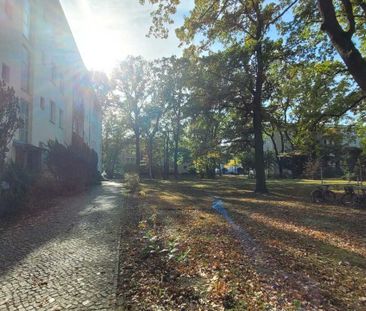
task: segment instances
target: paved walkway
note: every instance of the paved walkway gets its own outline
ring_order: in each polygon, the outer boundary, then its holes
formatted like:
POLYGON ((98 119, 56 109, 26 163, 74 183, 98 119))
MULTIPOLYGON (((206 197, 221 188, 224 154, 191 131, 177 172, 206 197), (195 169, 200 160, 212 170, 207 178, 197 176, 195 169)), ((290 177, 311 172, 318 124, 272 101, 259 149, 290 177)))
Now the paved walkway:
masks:
POLYGON ((22 220, 6 229, 0 229, 0 310, 113 310, 115 301, 115 282, 117 258, 117 248, 119 233, 119 224, 122 213, 121 184, 106 181, 102 186, 94 188, 88 193, 75 197, 65 199, 55 207, 28 218, 22 220))

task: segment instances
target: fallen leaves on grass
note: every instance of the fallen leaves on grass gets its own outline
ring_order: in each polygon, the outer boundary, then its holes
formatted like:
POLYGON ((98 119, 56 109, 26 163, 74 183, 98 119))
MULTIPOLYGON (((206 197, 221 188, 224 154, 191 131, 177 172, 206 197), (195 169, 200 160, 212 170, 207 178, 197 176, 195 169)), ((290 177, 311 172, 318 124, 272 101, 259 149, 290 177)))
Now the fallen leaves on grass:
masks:
MULTIPOLYGON (((121 265, 119 281, 120 303, 127 310, 316 310, 343 310, 347 309, 362 310, 366 303, 363 294, 366 290, 364 282, 365 266, 361 264, 364 253, 362 241, 344 232, 331 233, 337 229, 338 214, 331 222, 332 213, 342 214, 341 210, 331 207, 326 211, 318 212, 315 206, 292 200, 294 196, 289 193, 288 201, 269 196, 256 198, 232 179, 224 182, 201 182, 195 186, 195 182, 151 182, 142 186, 147 196, 138 198, 144 219, 136 227, 126 228, 121 251, 121 265), (236 238, 228 224, 210 208, 213 196, 222 197, 235 222, 250 234, 260 248, 248 252, 240 241, 236 238), (320 212, 322 216, 315 224, 304 222, 320 212)), ((277 191, 283 196, 287 195, 286 188, 282 192, 276 183, 277 191)), ((352 222, 358 229, 358 223, 352 222)))

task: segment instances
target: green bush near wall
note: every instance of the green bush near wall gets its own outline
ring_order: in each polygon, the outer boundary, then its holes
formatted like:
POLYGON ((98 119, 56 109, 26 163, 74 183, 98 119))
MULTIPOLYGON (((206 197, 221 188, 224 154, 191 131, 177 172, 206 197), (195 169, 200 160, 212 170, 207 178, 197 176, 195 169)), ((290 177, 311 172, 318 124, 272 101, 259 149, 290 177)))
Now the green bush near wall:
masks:
POLYGON ((59 183, 61 188, 61 192, 66 193, 71 193, 83 191, 88 187, 101 181, 97 167, 98 163, 98 157, 96 152, 86 147, 74 146, 66 146, 55 141, 51 141, 48 143, 46 164, 49 170, 59 183))
POLYGON ((5 166, 5 170, 2 178, 0 179, 7 184, 9 188, 1 190, 0 201, 0 214, 17 212, 17 211, 25 206, 26 201, 28 192, 35 178, 35 175, 30 174, 27 170, 13 163, 9 163, 9 164, 5 166))

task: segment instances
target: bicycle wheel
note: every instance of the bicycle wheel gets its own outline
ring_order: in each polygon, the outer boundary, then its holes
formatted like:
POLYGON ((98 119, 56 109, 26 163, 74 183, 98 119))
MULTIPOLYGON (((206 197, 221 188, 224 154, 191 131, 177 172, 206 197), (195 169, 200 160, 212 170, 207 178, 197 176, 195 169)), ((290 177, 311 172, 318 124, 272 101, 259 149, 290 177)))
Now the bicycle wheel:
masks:
POLYGON ((312 190, 311 196, 313 204, 314 203, 320 203, 324 202, 324 199, 322 191, 318 189, 317 189, 313 191, 312 190))
POLYGON ((342 204, 346 206, 353 206, 355 202, 357 195, 353 193, 347 193, 342 195, 341 200, 342 204))
POLYGON ((323 195, 324 195, 324 198, 326 202, 332 203, 336 201, 336 195, 333 191, 329 190, 326 190, 323 195))

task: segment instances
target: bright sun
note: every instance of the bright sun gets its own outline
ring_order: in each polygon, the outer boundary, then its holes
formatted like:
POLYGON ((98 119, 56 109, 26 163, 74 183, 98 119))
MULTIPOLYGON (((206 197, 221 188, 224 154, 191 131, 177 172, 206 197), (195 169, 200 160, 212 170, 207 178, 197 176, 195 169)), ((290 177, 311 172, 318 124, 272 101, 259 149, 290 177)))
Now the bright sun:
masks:
POLYGON ((109 27, 108 22, 112 17, 110 16, 100 16, 92 13, 87 0, 81 0, 82 16, 80 16, 78 34, 78 45, 84 61, 89 70, 94 70, 103 71, 107 73, 110 73, 116 65, 118 61, 121 57, 120 53, 123 48, 121 45, 122 40, 119 33, 109 27))
POLYGON ((115 66, 118 59, 118 43, 115 41, 118 40, 113 34, 108 31, 103 31, 99 29, 92 29, 95 27, 91 27, 89 31, 82 36, 81 42, 80 46, 84 61, 87 67, 93 70, 98 70, 103 71, 107 73, 111 72, 115 66))

